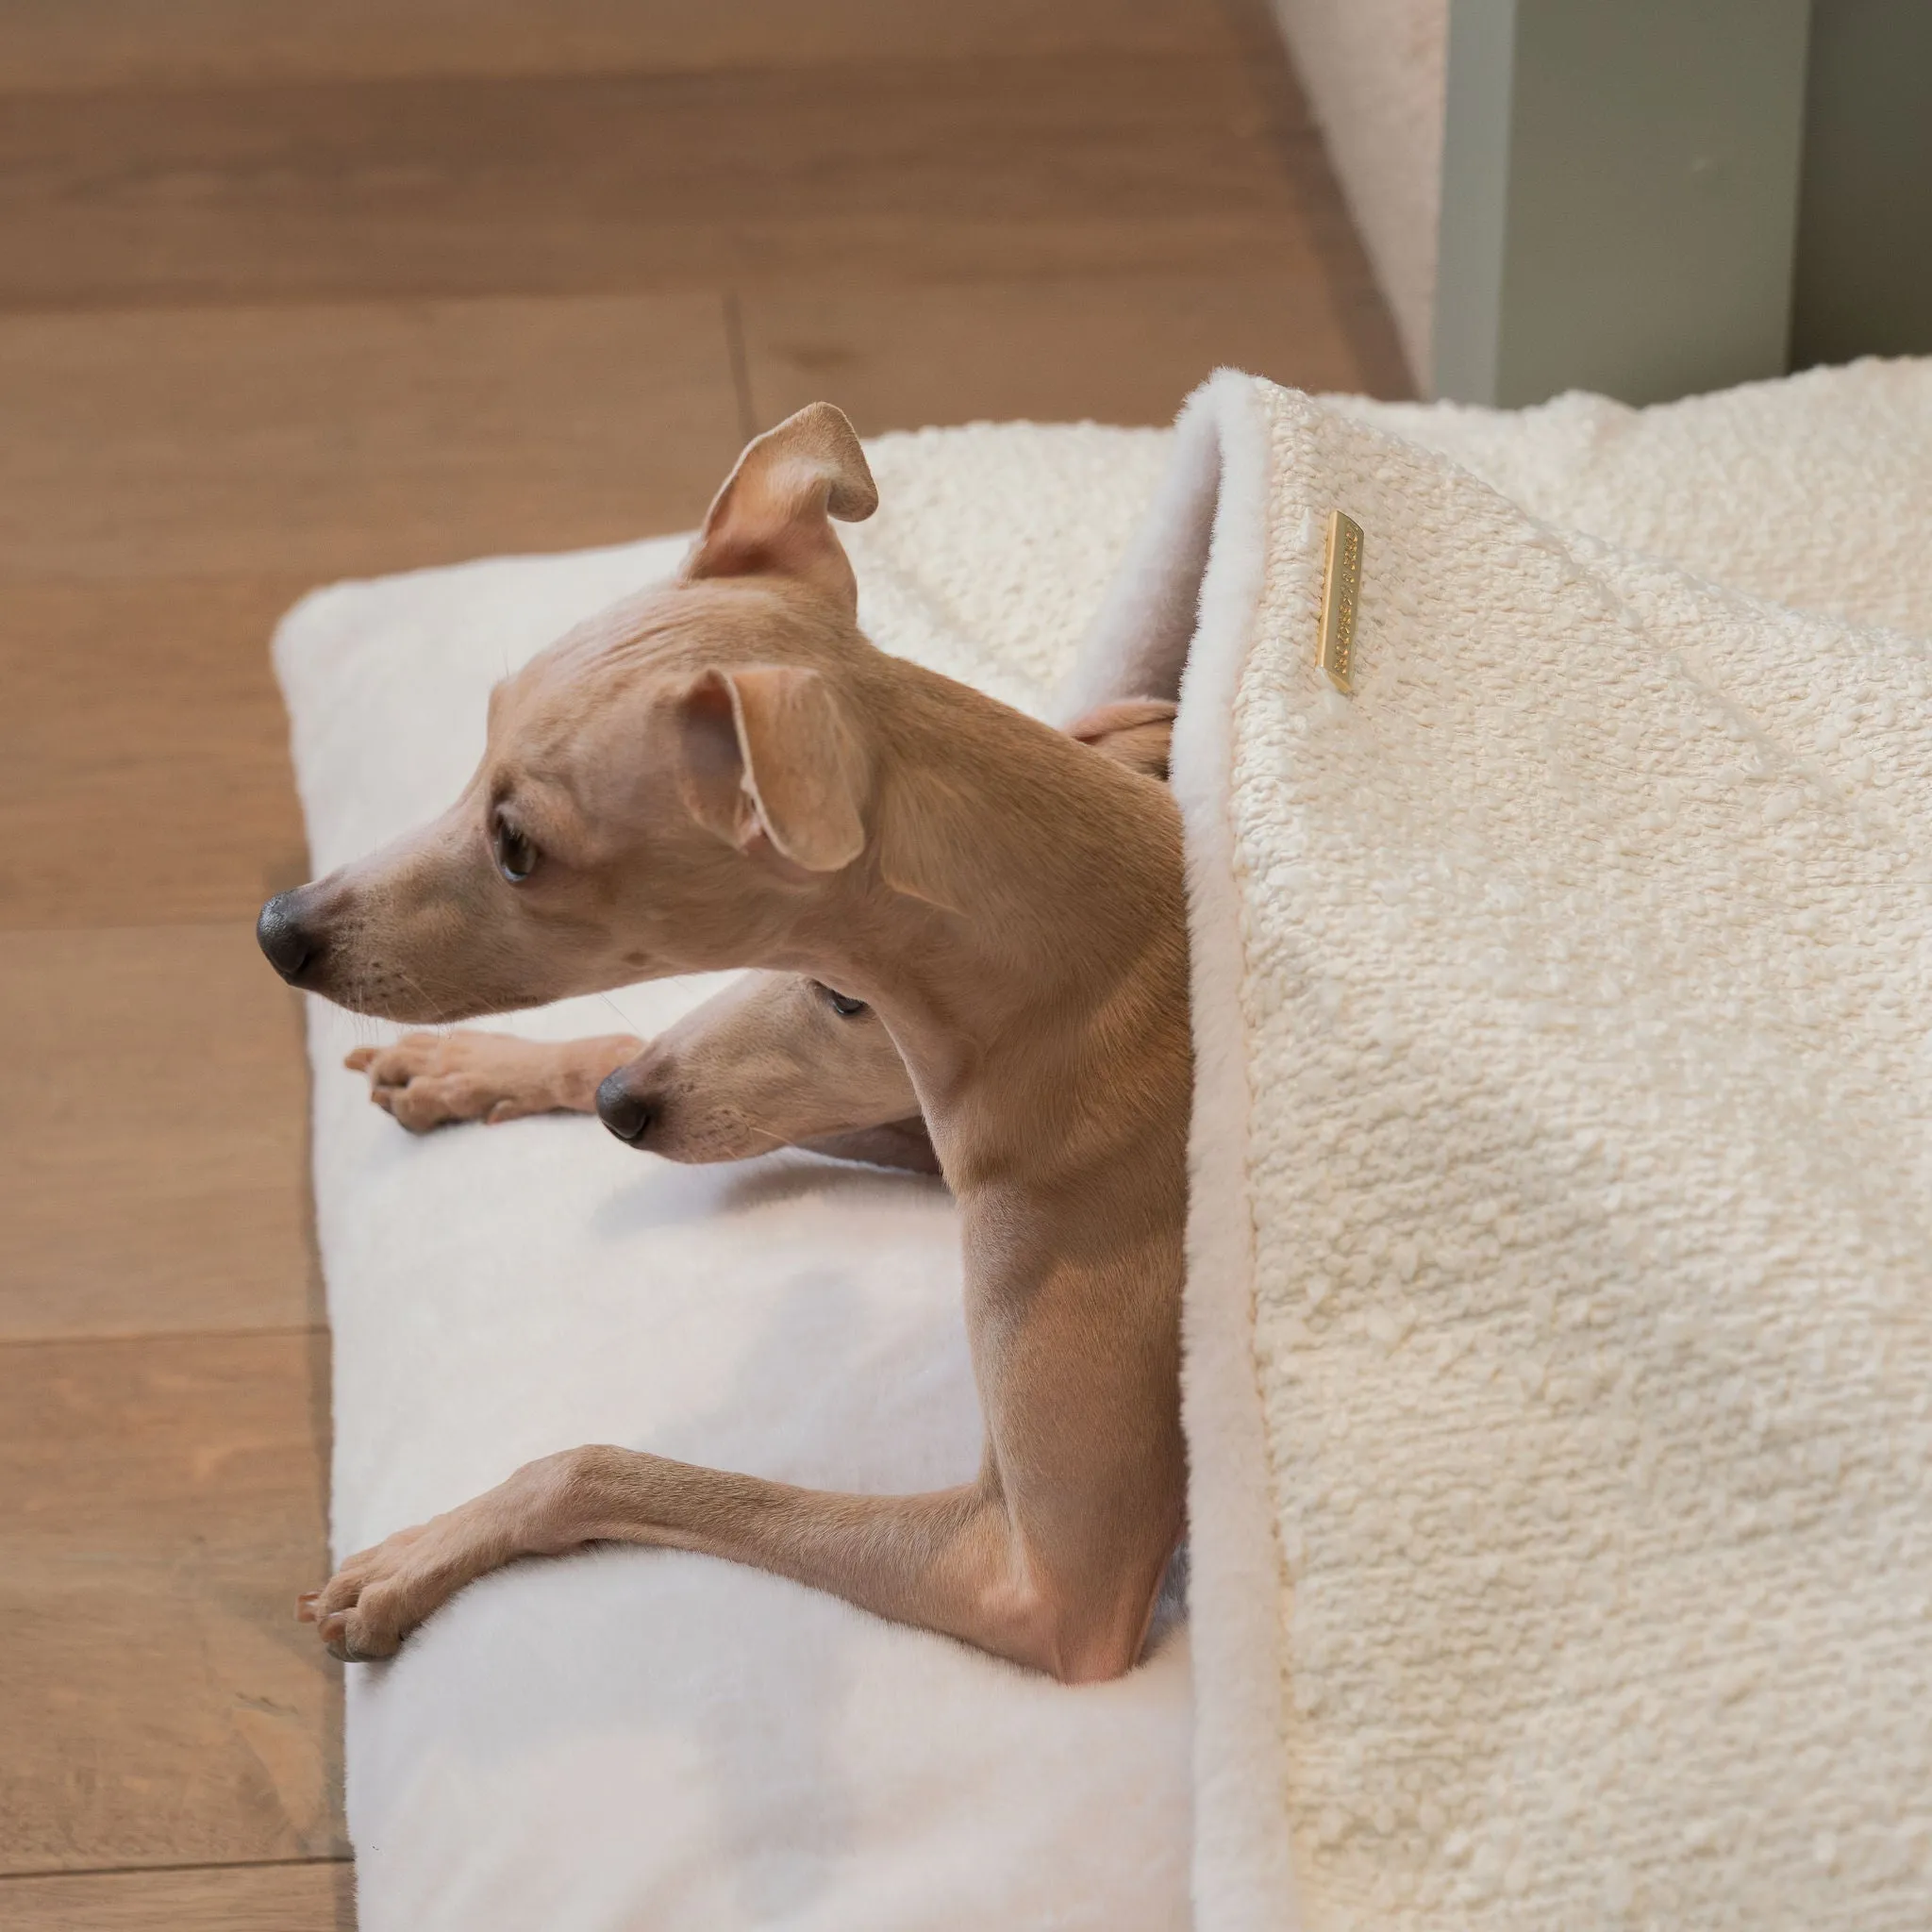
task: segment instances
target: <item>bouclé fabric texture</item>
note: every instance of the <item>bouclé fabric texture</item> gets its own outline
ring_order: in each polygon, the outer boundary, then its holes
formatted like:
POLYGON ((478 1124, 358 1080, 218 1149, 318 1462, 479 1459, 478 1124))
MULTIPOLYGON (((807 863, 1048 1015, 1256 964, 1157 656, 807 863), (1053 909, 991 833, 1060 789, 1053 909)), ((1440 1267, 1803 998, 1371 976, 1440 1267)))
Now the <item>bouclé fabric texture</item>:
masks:
POLYGON ((1221 380, 1182 424, 1180 462, 1214 477, 1213 539, 1191 642, 1174 778, 1189 822, 1198 1038, 1188 1410, 1194 1540, 1200 1923, 1220 1928, 1801 1925, 1905 1928, 1932 1922, 1932 652, 1902 634, 1739 598, 1654 559, 1546 524, 1444 457, 1296 394, 1221 380), (1354 695, 1341 695, 1315 668, 1327 513, 1341 508, 1364 527, 1354 695), (1218 464, 1184 458, 1190 441, 1219 439, 1218 464))

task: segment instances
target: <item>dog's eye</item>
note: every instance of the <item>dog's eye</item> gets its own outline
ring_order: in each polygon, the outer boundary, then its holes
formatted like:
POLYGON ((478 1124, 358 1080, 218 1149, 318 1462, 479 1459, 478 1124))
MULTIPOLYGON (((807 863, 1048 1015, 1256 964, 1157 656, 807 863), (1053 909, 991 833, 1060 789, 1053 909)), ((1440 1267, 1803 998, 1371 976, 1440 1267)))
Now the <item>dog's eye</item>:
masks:
POLYGON ((492 824, 492 844, 498 869, 507 881, 517 885, 527 879, 535 869, 539 858, 538 849, 528 837, 498 812, 492 824))
POLYGON ((834 1011, 843 1017, 854 1017, 868 1010, 866 1003, 840 992, 829 987, 822 984, 820 989, 834 1011))

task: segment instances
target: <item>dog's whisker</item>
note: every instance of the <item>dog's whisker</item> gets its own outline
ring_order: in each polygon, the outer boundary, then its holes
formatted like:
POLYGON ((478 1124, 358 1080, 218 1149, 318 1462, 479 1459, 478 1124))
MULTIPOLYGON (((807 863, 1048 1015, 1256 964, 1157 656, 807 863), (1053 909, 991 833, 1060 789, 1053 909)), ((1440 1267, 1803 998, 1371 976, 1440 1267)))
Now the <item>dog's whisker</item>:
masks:
POLYGON ((383 1043, 382 1024, 372 1015, 353 1010, 350 1015, 352 1036, 356 1046, 376 1046, 383 1043))
POLYGON ((618 1005, 614 998, 607 991, 600 991, 597 995, 624 1024, 624 1029, 626 1033, 641 1039, 648 1037, 641 1028, 636 1025, 618 1005))
POLYGON ((769 1151, 776 1151, 781 1147, 791 1143, 793 1137, 792 1129, 784 1128, 747 1109, 741 1104, 733 1109, 736 1117, 743 1125, 772 1140, 774 1144, 769 1151))
MULTIPOLYGON (((409 991, 416 994, 433 1016, 441 1010, 441 1003, 431 996, 425 987, 405 969, 391 965, 388 970, 409 991)), ((438 1017, 429 1017, 414 1024, 427 1030, 445 1034, 451 1030, 454 1024, 438 1017)))

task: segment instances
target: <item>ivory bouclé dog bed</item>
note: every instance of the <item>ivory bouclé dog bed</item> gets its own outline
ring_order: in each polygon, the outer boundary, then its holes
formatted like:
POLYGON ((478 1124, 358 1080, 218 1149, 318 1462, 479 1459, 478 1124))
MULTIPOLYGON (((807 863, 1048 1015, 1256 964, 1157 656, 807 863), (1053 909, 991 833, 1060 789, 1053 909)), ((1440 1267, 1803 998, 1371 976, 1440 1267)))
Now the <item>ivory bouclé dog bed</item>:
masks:
MULTIPOLYGON (((349 1804, 366 1928, 1201 1927, 1899 1926, 1932 1924, 1932 1047, 1931 367, 1874 362, 1641 412, 1574 397, 1521 415, 1309 398, 1224 374, 1169 432, 985 425, 871 444, 883 508, 847 535, 874 640, 1055 719, 1103 696, 1180 691, 1174 774, 1188 827, 1198 1058, 1186 1322, 1192 1556, 1190 1613, 1123 1682, 1071 1691, 763 1574, 679 1554, 616 1549, 486 1577, 348 1690, 349 1804), (1316 668, 1328 517, 1342 509, 1364 532, 1352 695, 1316 668)), ((628 1153, 582 1118, 405 1136, 340 1063, 378 1027, 312 1005, 317 1216, 336 1341, 335 1542, 343 1552, 463 1499, 545 1450, 604 1439, 811 1484, 912 1490, 970 1474, 979 1446, 949 1204, 937 1183, 791 1156, 691 1170, 628 1153)), ((447 802, 475 762, 490 683, 573 621, 675 565, 676 541, 334 586, 299 605, 275 641, 316 869, 354 857, 447 802)), ((500 1022, 530 1033, 654 1031, 709 987, 671 981, 500 1022)))

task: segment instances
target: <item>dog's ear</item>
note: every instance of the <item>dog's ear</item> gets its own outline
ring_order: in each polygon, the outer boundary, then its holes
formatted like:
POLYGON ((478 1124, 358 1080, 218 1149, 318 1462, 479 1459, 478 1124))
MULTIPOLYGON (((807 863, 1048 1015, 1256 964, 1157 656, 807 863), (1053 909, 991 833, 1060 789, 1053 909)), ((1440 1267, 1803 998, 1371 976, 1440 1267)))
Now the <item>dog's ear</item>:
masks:
POLYGON ((783 858, 812 873, 836 872, 859 856, 867 842, 863 813, 871 776, 864 748, 824 679, 809 668, 759 665, 725 671, 712 668, 696 677, 679 699, 680 782, 686 804, 700 824, 741 851, 752 851, 762 836, 783 858))
POLYGON ((855 522, 870 517, 877 508, 877 490, 848 418, 829 403, 811 404, 750 443, 713 501, 698 538, 680 571, 684 581, 755 575, 781 575, 806 580, 856 611, 857 592, 852 569, 829 519, 855 522))
POLYGON ((1178 706, 1168 700, 1134 699, 1110 702, 1087 713, 1067 727, 1068 735, 1139 773, 1164 782, 1168 779, 1173 725, 1178 706))

